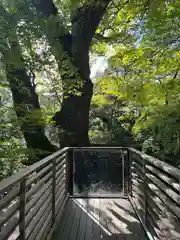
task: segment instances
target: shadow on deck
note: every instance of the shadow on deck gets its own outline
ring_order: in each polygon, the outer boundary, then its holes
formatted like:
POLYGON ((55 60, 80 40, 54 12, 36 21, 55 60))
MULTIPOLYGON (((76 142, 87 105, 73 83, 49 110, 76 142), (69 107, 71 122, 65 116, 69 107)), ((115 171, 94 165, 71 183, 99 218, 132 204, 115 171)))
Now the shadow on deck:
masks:
POLYGON ((91 198, 87 199, 71 198, 68 202, 61 221, 60 222, 57 227, 57 230, 54 235, 53 240, 97 240, 102 239, 125 240, 143 240, 147 239, 147 238, 143 229, 135 214, 129 201, 125 199, 105 199, 91 198))

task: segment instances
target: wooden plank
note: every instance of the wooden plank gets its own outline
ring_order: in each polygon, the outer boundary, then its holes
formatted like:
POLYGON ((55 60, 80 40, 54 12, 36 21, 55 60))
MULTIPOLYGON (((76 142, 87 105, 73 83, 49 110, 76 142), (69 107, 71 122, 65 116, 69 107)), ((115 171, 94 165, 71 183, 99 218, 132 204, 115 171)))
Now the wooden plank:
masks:
MULTIPOLYGON (((121 233, 122 230, 121 230, 123 222, 121 220, 120 222, 120 217, 119 215, 114 208, 118 209, 116 205, 114 203, 112 199, 104 199, 102 202, 101 207, 101 211, 104 212, 105 217, 104 218, 105 224, 104 224, 106 232, 103 233, 107 236, 109 236, 110 235, 112 239, 116 239, 116 238, 120 232, 121 233)), ((127 200, 123 201, 126 202, 126 201, 127 200)))
POLYGON ((66 207, 66 210, 62 216, 61 220, 58 225, 57 227, 57 231, 55 233, 53 239, 56 240, 63 239, 62 236, 65 230, 67 224, 69 224, 68 221, 69 223, 69 218, 70 214, 72 217, 72 212, 76 210, 75 209, 74 207, 75 207, 73 203, 73 199, 69 199, 66 207))
POLYGON ((54 225, 51 229, 47 237, 46 236, 46 240, 52 240, 52 235, 53 237, 53 239, 57 239, 59 240, 59 236, 60 236, 64 228, 66 221, 67 220, 70 209, 71 201, 70 202, 69 197, 68 195, 64 197, 63 202, 61 205, 61 206, 59 210, 56 215, 56 220, 54 225))
POLYGON ((64 219, 64 224, 65 228, 62 230, 63 227, 60 223, 57 227, 62 229, 57 232, 61 232, 54 237, 53 240, 57 240, 61 239, 66 240, 91 240, 110 239, 114 240, 129 239, 143 240, 147 240, 143 230, 140 223, 135 215, 131 205, 127 200, 117 199, 112 200, 110 199, 101 199, 101 201, 98 199, 71 199, 77 202, 76 210, 74 210, 74 218, 72 211, 66 214, 66 222, 64 219))
POLYGON ((71 210, 68 217, 66 224, 61 236, 61 239, 68 239, 69 237, 72 226, 73 218, 74 220, 75 213, 77 206, 77 205, 73 200, 72 198, 71 206, 71 210))
POLYGON ((87 211, 87 213, 88 217, 87 215, 86 227, 85 240, 88 240, 93 239, 93 222, 94 224, 93 220, 94 206, 92 209, 93 203, 92 205, 93 199, 86 199, 86 207, 85 207, 87 211))
MULTIPOLYGON (((80 240, 84 240, 85 236, 86 226, 87 212, 85 206, 85 200, 81 199, 77 199, 79 207, 76 207, 81 209, 81 211, 79 223, 78 233, 76 239, 80 240)), ((73 240, 73 238, 71 239, 73 240)))
POLYGON ((94 209, 93 216, 94 217, 93 222, 93 238, 94 240, 98 240, 100 239, 101 233, 99 222, 99 217, 100 199, 94 199, 93 204, 94 209))
POLYGON ((129 202, 129 201, 121 199, 112 199, 111 207, 111 211, 113 214, 113 221, 116 230, 114 236, 120 237, 116 239, 121 239, 121 236, 126 236, 127 240, 130 236, 134 235, 134 239, 136 239, 141 236, 139 233, 140 231, 142 234, 142 230, 141 226, 136 217, 131 209, 132 208, 129 202), (129 226, 129 225, 131 225, 130 229, 129 226))
MULTIPOLYGON (((66 206, 68 199, 69 196, 68 195, 64 197, 62 204, 60 208, 56 217, 56 218, 53 228, 52 226, 46 238, 46 240, 52 240, 52 237, 54 233, 58 226, 60 220, 61 220, 64 213, 66 209, 66 206)), ((41 239, 44 240, 44 239, 45 238, 41 239)))
POLYGON ((102 239, 109 239, 106 237, 111 237, 112 233, 110 232, 108 228, 109 228, 108 224, 110 219, 109 212, 108 208, 107 210, 108 204, 109 199, 98 199, 100 200, 99 204, 100 208, 99 215, 100 233, 102 239))
POLYGON ((79 226, 82 212, 82 208, 79 206, 82 202, 82 200, 80 199, 73 199, 73 200, 77 206, 75 212, 74 218, 73 220, 71 229, 70 234, 68 239, 71 240, 79 239, 77 238, 78 234, 79 226))
POLYGON ((116 218, 114 221, 115 226, 117 226, 117 229, 119 228, 119 233, 117 233, 114 235, 118 237, 114 239, 116 239, 139 240, 147 240, 147 238, 141 224, 138 219, 131 204, 128 200, 124 199, 112 199, 113 203, 111 207, 113 209, 114 213, 114 215, 116 218), (120 226, 120 229, 119 227, 118 226, 120 226))

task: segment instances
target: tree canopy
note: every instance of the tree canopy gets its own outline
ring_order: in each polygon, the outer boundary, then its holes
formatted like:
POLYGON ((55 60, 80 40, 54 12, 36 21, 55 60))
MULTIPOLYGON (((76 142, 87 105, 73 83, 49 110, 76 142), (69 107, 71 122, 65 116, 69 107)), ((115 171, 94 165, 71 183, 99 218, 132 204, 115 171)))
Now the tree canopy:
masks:
POLYGON ((24 164, 30 164, 65 146, 87 146, 91 144, 134 146, 175 165, 179 167, 180 143, 180 106, 179 101, 180 79, 180 34, 179 30, 180 20, 179 0, 158 1, 138 0, 65 0, 16 0, 0 0, 0 27, 1 31, 0 46, 0 106, 1 118, 0 127, 1 143, 0 154, 1 178, 12 173, 24 164), (107 65, 106 70, 91 80, 90 73, 92 68, 97 62, 100 57, 103 57, 102 65, 107 65))

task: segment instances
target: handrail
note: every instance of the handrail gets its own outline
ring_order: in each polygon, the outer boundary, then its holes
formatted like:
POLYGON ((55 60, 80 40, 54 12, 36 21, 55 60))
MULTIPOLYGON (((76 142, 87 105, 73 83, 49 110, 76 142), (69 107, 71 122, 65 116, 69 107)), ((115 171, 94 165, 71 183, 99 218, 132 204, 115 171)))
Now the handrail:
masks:
POLYGON ((66 147, 56 152, 36 163, 21 170, 17 173, 16 174, 5 179, 0 182, 0 195, 7 189, 11 188, 13 184, 14 186, 17 182, 33 173, 33 172, 38 170, 39 168, 43 168, 44 166, 50 162, 56 157, 64 153, 70 149, 71 148, 66 147))
POLYGON ((139 151, 132 148, 128 148, 129 154, 131 158, 130 172, 131 186, 131 194, 128 196, 146 230, 150 235, 152 239, 180 239, 180 174, 180 170, 174 167, 167 163, 161 161, 144 153, 139 151))
POLYGON ((5 240, 14 235, 13 239, 30 240, 43 239, 43 236, 47 237, 47 236, 51 237, 58 221, 61 215, 68 197, 68 186, 69 164, 69 155, 70 148, 65 148, 34 164, 24 169, 15 175, 4 180, 0 184, 0 192, 1 196, 0 203, 0 239, 5 240))
POLYGON ((158 168, 159 168, 170 174, 171 176, 177 178, 180 182, 180 170, 173 166, 169 164, 158 159, 148 155, 143 152, 137 150, 132 148, 128 148, 132 153, 136 153, 137 154, 148 162, 152 164, 158 168))

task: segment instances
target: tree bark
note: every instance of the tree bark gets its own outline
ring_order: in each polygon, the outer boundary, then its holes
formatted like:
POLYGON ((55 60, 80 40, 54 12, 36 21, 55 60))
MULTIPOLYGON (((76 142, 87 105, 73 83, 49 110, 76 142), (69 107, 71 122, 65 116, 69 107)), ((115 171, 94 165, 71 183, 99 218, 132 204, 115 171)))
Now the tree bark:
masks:
POLYGON ((53 15, 58 18, 58 12, 52 0, 41 0, 35 3, 36 9, 40 12, 47 21, 46 34, 50 44, 53 53, 58 63, 64 86, 63 102, 60 111, 56 113, 54 118, 56 122, 56 125, 60 126, 64 131, 64 137, 61 137, 60 141, 61 147, 68 146, 87 146, 90 144, 88 135, 89 125, 89 111, 91 100, 93 93, 93 84, 90 78, 89 53, 90 46, 92 39, 110 1, 111 0, 94 0, 88 1, 81 7, 77 8, 75 12, 72 13, 71 21, 72 25, 71 34, 67 32, 64 26, 59 22, 51 20, 53 15), (54 34, 49 34, 48 28, 50 28, 54 34), (77 92, 70 92, 71 88, 76 89, 77 92))
POLYGON ((21 130, 25 139, 27 147, 30 151, 32 150, 32 157, 30 154, 27 162, 24 162, 24 164, 29 165, 39 160, 53 152, 58 149, 53 145, 50 142, 46 136, 44 130, 44 124, 40 106, 38 96, 35 91, 35 87, 31 82, 31 80, 27 73, 24 62, 21 52, 15 29, 12 29, 11 36, 13 35, 13 38, 9 39, 9 44, 4 52, 2 52, 3 55, 7 79, 9 83, 12 94, 14 106, 21 130))

